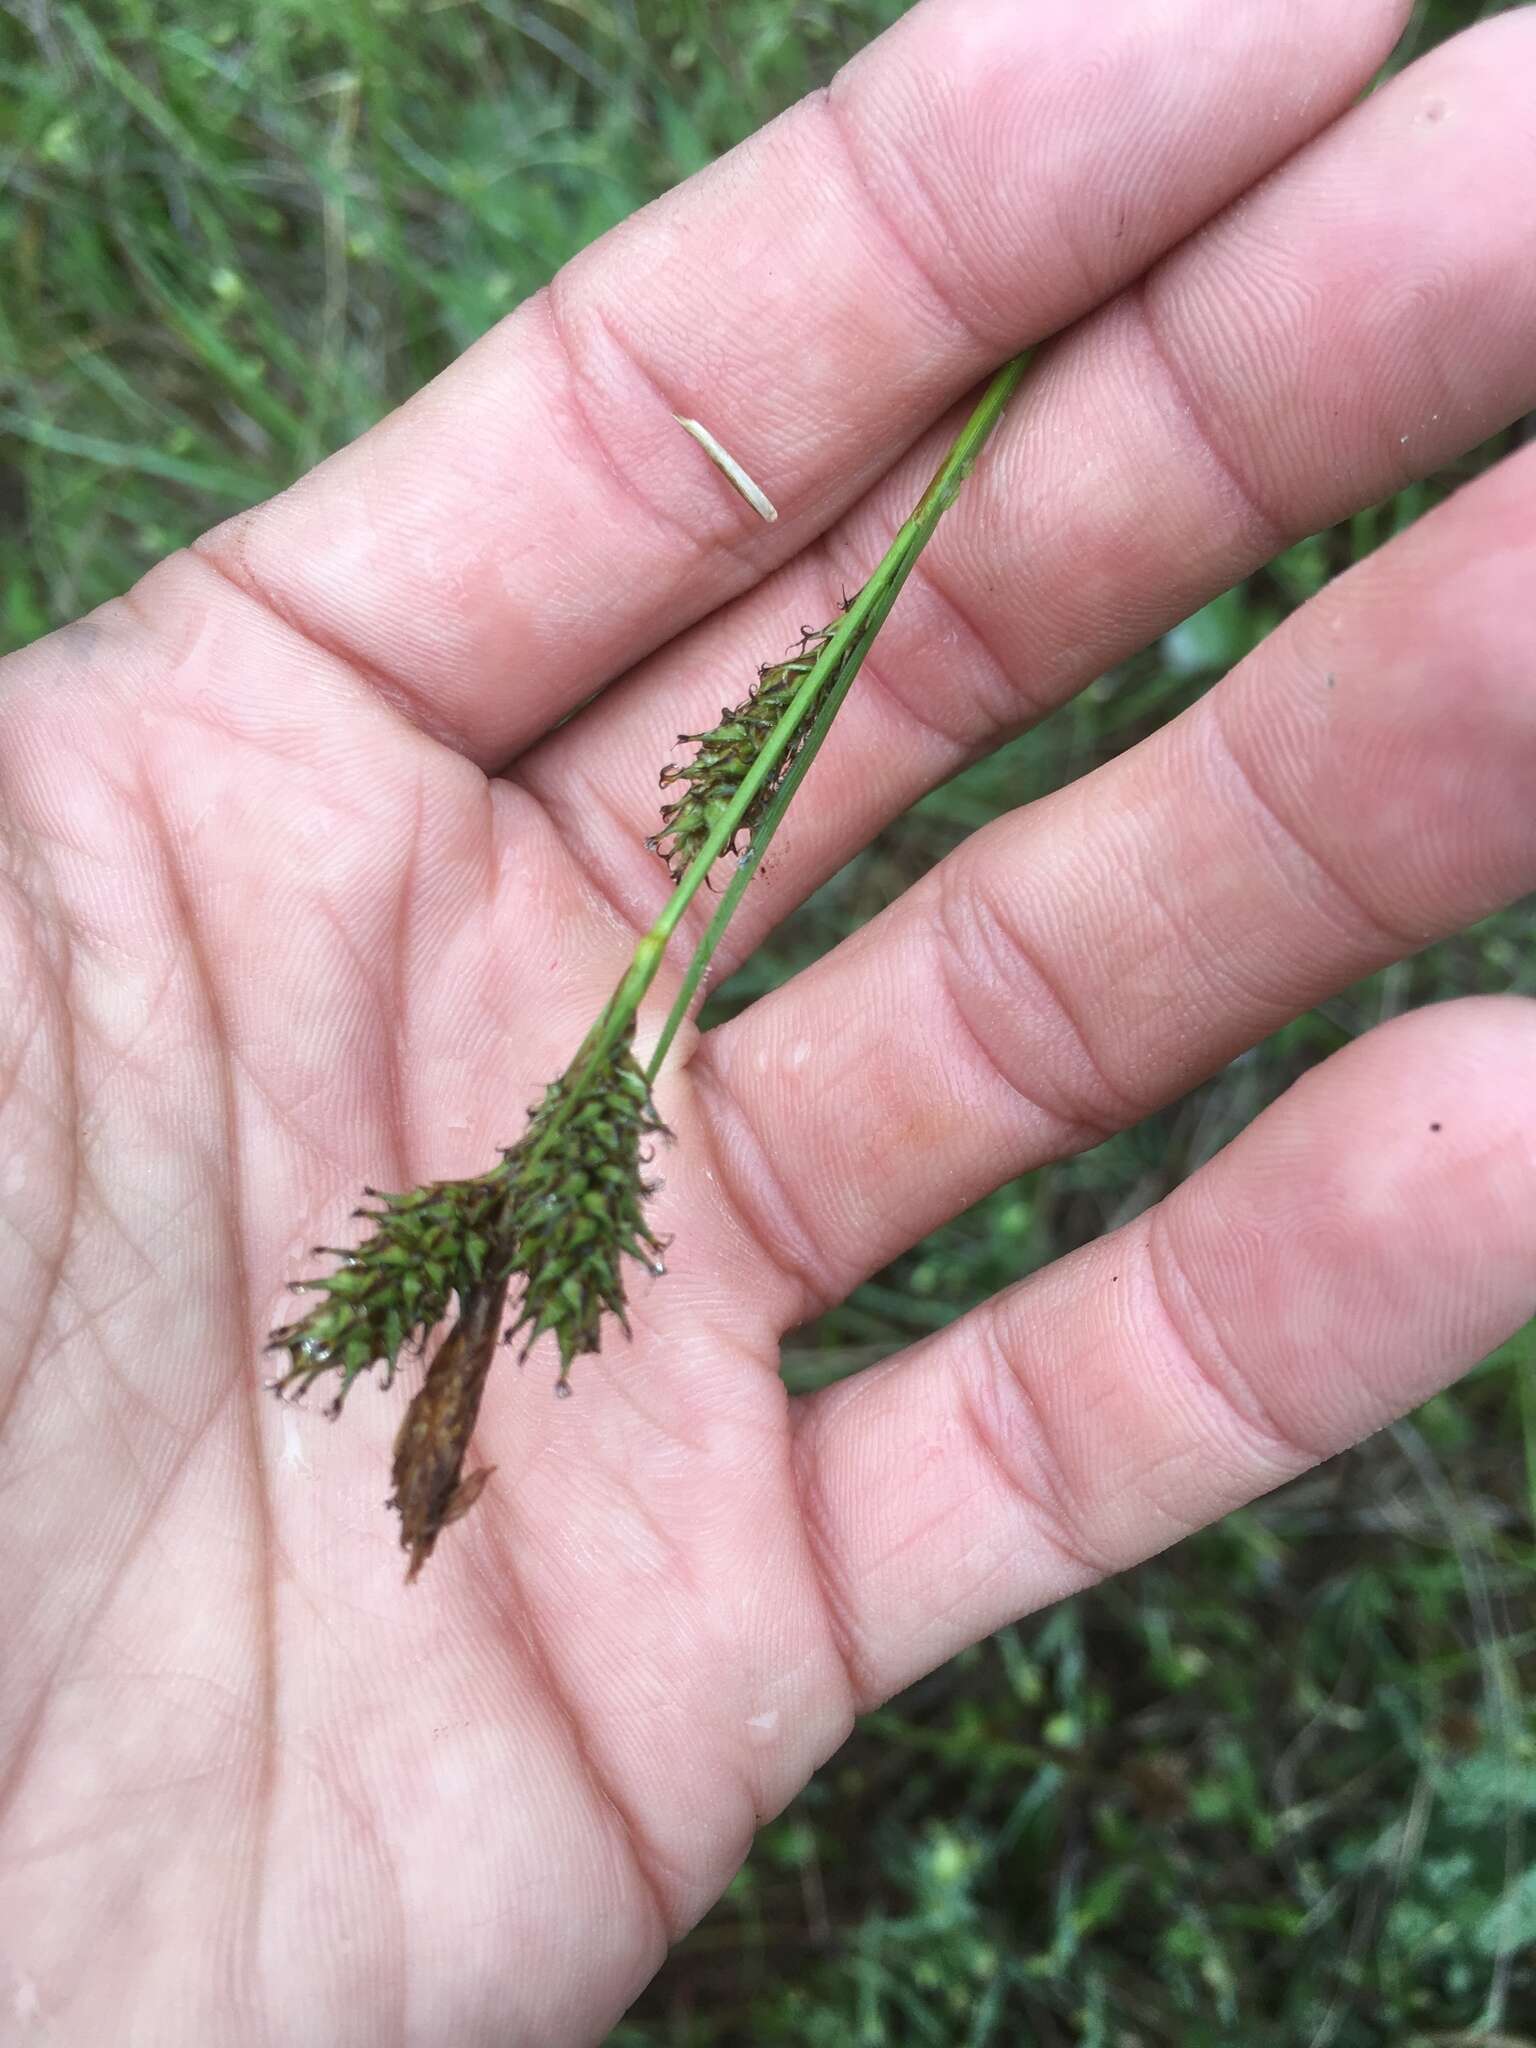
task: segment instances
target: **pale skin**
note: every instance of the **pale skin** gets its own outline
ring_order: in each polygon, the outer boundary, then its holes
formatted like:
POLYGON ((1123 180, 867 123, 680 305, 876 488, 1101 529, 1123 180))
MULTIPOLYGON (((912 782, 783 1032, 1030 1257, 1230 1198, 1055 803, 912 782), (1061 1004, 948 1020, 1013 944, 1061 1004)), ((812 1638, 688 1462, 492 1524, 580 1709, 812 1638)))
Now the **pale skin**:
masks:
POLYGON ((966 391, 1016 348, 1065 328, 923 561, 728 941, 733 959, 922 789, 1054 703, 1283 545, 1438 465, 1536 403, 1535 16, 1497 19, 1351 108, 1407 14, 1395 0, 1133 0, 1102 7, 930 0, 834 86, 590 252, 394 418, 291 491, 157 569, 128 597, 10 661, 0 692, 0 1461, 7 1569, 0 1576, 0 2006, 9 2039, 491 2048, 597 2041, 855 1715, 990 1629, 1146 1555, 1378 1427, 1484 1355, 1536 1307, 1536 1013, 1515 1000, 1454 1003, 1374 1032, 1311 1075, 1160 1208, 869 1375, 794 1403, 776 1373, 780 1336, 988 1187, 1150 1110, 1331 990, 1536 886, 1536 449, 1511 458, 1310 605, 1186 718, 1084 782, 982 833, 854 942, 722 1031, 679 1045, 662 1084, 669 1276, 634 1281, 635 1341, 614 1340, 556 1404, 550 1360, 494 1368, 471 1463, 497 1473, 409 1591, 383 1495, 404 1393, 358 1388, 338 1426, 264 1394, 261 1343, 313 1241, 334 1240, 363 1185, 483 1168, 570 1054, 668 888, 653 855, 658 767, 864 574, 935 464, 966 391), (707 418, 782 510, 767 528, 678 433, 673 414, 707 418))

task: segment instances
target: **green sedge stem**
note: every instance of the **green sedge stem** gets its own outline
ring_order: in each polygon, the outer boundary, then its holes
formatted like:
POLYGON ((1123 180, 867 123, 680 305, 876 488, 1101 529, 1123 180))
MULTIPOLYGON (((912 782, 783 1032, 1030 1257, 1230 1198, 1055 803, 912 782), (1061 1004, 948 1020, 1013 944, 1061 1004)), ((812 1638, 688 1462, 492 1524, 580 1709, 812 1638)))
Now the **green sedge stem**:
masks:
MULTIPOLYGON (((741 858, 709 924, 694 953, 645 1071, 647 1082, 653 1084, 712 961, 715 952, 783 816, 808 771, 856 675, 874 635, 872 630, 851 651, 842 673, 830 689, 790 769, 741 858)), ((876 624, 883 622, 883 610, 876 624)))
POLYGON ((847 648, 840 674, 832 684, 792 766, 740 861, 707 929, 697 947, 648 1064, 645 1078, 653 1084, 753 875, 828 732, 875 637, 943 512, 949 508, 1025 372, 1027 355, 1008 363, 991 385, 914 514, 898 536, 865 591, 876 590, 859 638, 847 648))
POLYGON ((766 782, 771 778, 824 689, 828 695, 804 747, 770 807, 694 955, 681 991, 646 1071, 653 1081, 740 897, 892 605, 946 510, 951 506, 1025 374, 1028 352, 1010 361, 994 376, 910 518, 898 532, 882 561, 840 617, 811 669, 648 933, 639 943, 630 965, 579 1054, 578 1061, 600 1059, 626 1029, 655 978, 672 935, 766 782))

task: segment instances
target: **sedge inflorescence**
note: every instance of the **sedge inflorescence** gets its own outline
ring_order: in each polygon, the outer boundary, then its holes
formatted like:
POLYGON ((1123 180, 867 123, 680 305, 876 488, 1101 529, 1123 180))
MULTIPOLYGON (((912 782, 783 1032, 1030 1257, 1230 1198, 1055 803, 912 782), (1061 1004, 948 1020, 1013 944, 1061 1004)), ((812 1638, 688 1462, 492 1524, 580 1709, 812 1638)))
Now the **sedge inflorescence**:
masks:
POLYGON ((505 1279, 515 1255, 516 1232, 512 1217, 511 1152, 499 1167, 476 1179, 438 1182, 394 1194, 367 1188, 364 1194, 382 1206, 352 1212, 375 1227, 355 1248, 316 1246, 316 1254, 333 1256, 340 1262, 332 1272, 292 1284, 292 1290, 321 1296, 302 1317, 272 1330, 267 1349, 288 1352, 288 1367, 273 1384, 277 1392, 300 1398, 317 1379, 335 1371, 340 1381, 327 1413, 337 1415, 356 1380, 377 1365, 384 1366, 383 1386, 391 1385, 402 1349, 421 1345, 447 1313, 451 1303, 497 1272, 505 1279))
POLYGON ((378 1206, 357 1211, 375 1226, 357 1247, 335 1251, 336 1269, 296 1286, 319 1297, 305 1315, 272 1331, 268 1348, 287 1353, 287 1368, 271 1383, 277 1393, 299 1396, 326 1373, 340 1376, 328 1413, 337 1414, 356 1379, 377 1365, 390 1385, 403 1349, 420 1348, 456 1303, 456 1318, 401 1428, 395 1449, 395 1498, 414 1575, 441 1527, 470 1505, 485 1476, 459 1480, 509 1287, 520 1275, 523 1289, 505 1339, 524 1335, 522 1355, 546 1332, 556 1339, 562 1392, 575 1359, 600 1349, 602 1316, 610 1312, 628 1332, 624 1261, 630 1258, 659 1273, 664 1246, 645 1215, 647 1140, 667 1135, 634 1054, 631 1019, 605 1043, 598 1032, 530 1113, 523 1135, 492 1171, 476 1179, 439 1182, 398 1194, 372 1194, 378 1206))
MULTIPOLYGON (((721 815, 736 794, 830 638, 831 628, 803 632, 797 652, 778 664, 764 665, 750 694, 737 708, 722 707, 720 723, 703 734, 678 734, 678 741, 698 749, 689 762, 665 766, 659 778, 662 789, 684 783, 685 793, 662 806, 662 829, 645 843, 665 861, 674 880, 679 881, 703 849, 721 815)), ((813 701, 786 750, 742 817, 732 841, 733 848, 749 842, 793 763, 819 703, 813 701)))
POLYGON ((651 1229, 643 1205, 655 1186, 644 1179, 647 1138, 668 1135, 652 1104, 649 1085, 631 1053, 632 1025, 616 1045, 585 1069, 579 1065, 551 1086, 515 1152, 519 1247, 515 1266, 526 1278, 520 1308, 508 1335, 525 1332, 524 1353, 546 1331, 554 1334, 560 1355, 559 1388, 565 1389, 574 1358, 599 1351, 602 1314, 610 1311, 628 1335, 627 1307, 622 1262, 627 1257, 660 1274, 665 1246, 651 1229))
POLYGON ((434 1329, 455 1314, 395 1440, 392 1498, 414 1578, 443 1528, 473 1505, 489 1473, 462 1471, 497 1342, 523 1335, 523 1356, 541 1336, 552 1335, 559 1357, 558 1391, 566 1393, 573 1360, 599 1348, 605 1314, 628 1330, 624 1260, 635 1260, 660 1274, 663 1245, 647 1219, 646 1142, 665 1133, 633 1050, 634 1019, 689 905, 719 858, 733 850, 742 856, 679 984, 649 1066, 655 1074, 682 1023, 762 852, 781 822, 896 597, 1019 384, 1026 362, 1020 355, 995 374, 912 514, 834 628, 804 632, 788 659, 762 667, 750 695, 706 733, 678 736, 696 752, 662 771, 661 787, 682 792, 663 804, 661 829, 645 843, 667 863, 675 889, 576 1057, 532 1110, 522 1136, 487 1175, 389 1194, 369 1192, 371 1233, 355 1249, 337 1251, 334 1271, 298 1286, 318 1297, 303 1315, 273 1331, 269 1347, 287 1354, 275 1390, 298 1396, 328 1373, 340 1380, 329 1412, 338 1413, 354 1381, 380 1364, 388 1386, 404 1348, 424 1349, 434 1329), (521 1278, 511 1326, 502 1328, 509 1293, 521 1278))

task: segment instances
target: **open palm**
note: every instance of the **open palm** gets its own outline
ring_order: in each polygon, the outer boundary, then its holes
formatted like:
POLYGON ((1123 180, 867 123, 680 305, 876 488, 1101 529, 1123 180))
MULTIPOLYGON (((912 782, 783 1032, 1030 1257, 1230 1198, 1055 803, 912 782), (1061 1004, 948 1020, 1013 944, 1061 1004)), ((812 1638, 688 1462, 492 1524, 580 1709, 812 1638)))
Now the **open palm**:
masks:
POLYGON ((1400 1022, 1328 1063, 1162 1207, 879 1370, 795 1404, 776 1374, 780 1335, 999 1181, 1148 1112, 1316 999, 1535 885, 1536 450, 1508 462, 1309 606, 1191 714, 1087 781, 986 830, 827 962, 669 1063, 658 1226, 675 1238, 668 1277, 634 1282, 635 1335, 577 1369, 578 1400, 554 1404, 545 1356, 492 1374, 475 1457, 498 1473, 409 1594, 383 1500, 400 1399, 357 1389, 337 1429, 264 1397, 259 1349, 315 1239, 335 1242, 358 1190, 483 1169, 568 1058, 668 887, 649 853, 660 763, 865 574, 945 444, 944 415, 997 359, 1067 328, 923 563, 730 937, 734 959, 907 802, 1285 544, 1437 465, 1536 402, 1532 17, 1490 23, 1347 112, 1407 12, 1396 0, 1177 0, 1094 9, 930 0, 813 101, 585 255, 411 405, 289 493, 160 567, 130 596, 12 661, 0 693, 0 1471, 6 1527, 0 1909, 16 2014, 56 2041, 553 2044, 597 2038, 864 1705, 998 1624, 1142 1556, 1381 1424, 1500 1340, 1536 1301, 1536 1016, 1515 1002, 1458 1005, 1400 1022), (785 509, 762 528, 676 429, 673 411, 711 423, 785 509))

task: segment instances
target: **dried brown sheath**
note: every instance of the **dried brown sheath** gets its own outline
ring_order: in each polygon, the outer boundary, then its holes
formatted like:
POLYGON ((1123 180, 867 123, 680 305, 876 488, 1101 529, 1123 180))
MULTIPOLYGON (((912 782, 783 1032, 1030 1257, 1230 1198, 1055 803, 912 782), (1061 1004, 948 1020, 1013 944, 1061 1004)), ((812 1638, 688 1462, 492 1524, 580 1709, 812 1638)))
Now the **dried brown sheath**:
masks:
POLYGON ((498 1339, 508 1282, 504 1279, 470 1289, 453 1329, 438 1350, 424 1382, 411 1403, 396 1438, 392 1470, 395 1491, 389 1502, 401 1516, 401 1543, 411 1556, 406 1582, 413 1580, 431 1553, 440 1530, 470 1509, 494 1469, 486 1467, 461 1480, 460 1475, 498 1339))

